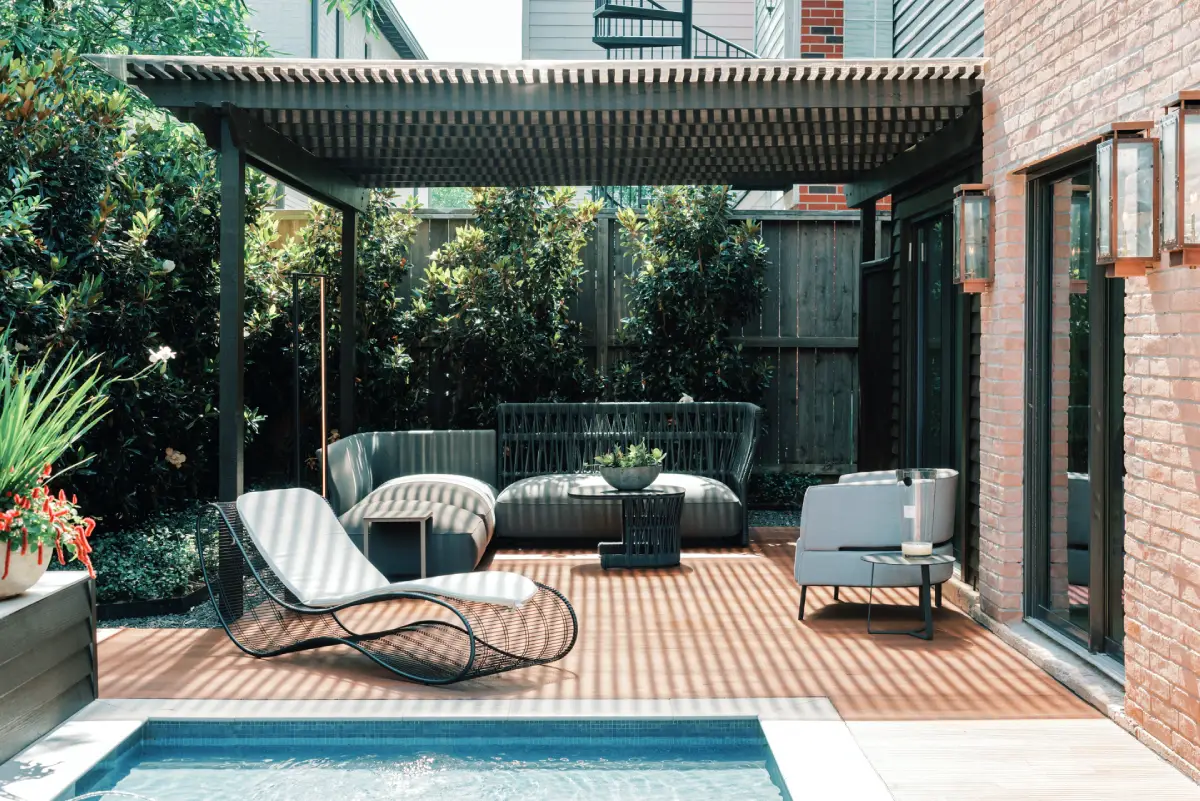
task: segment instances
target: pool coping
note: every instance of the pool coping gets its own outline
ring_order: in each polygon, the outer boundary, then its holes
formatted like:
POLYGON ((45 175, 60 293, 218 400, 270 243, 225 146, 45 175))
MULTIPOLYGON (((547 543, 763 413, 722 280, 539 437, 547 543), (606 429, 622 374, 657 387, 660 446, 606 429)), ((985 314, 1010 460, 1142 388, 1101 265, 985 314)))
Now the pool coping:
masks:
POLYGON ((217 721, 246 719, 265 720, 453 720, 624 719, 685 720, 734 718, 758 720, 787 791, 793 798, 847 797, 867 801, 892 801, 893 797, 828 699, 815 698, 608 700, 389 700, 355 701, 323 700, 306 701, 119 699, 96 701, 0 767, 0 799, 7 801, 59 801, 70 797, 77 782, 98 763, 138 733, 149 720, 217 721))

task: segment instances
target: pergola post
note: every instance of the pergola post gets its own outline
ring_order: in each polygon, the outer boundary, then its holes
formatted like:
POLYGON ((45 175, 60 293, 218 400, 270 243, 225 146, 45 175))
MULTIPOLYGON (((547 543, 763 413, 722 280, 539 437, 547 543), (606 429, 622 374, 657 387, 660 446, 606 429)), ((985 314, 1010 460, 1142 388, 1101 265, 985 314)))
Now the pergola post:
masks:
MULTIPOLYGON (((229 117, 222 115, 220 122, 220 157, 221 204, 220 211, 219 391, 218 485, 219 501, 235 501, 243 490, 244 429, 244 379, 245 213, 246 209, 245 192, 246 158, 237 142, 229 117)), ((242 612, 242 558, 236 546, 223 535, 219 549, 219 573, 229 614, 237 618, 242 612)))
POLYGON ((340 294, 341 298, 340 313, 341 336, 340 345, 340 393, 339 436, 345 437, 355 433, 355 417, 354 412, 356 365, 357 269, 357 236, 356 232, 357 212, 350 208, 342 209, 340 294))
POLYGON ((876 235, 877 229, 876 200, 870 200, 862 204, 860 208, 860 241, 861 245, 860 262, 866 262, 873 261, 876 257, 877 246, 876 235))

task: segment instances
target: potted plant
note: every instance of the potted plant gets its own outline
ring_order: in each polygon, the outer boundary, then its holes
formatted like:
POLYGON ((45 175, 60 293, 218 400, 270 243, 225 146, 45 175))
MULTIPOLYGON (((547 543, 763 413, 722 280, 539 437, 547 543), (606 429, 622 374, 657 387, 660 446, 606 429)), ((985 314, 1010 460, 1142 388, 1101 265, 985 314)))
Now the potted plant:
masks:
POLYGON ((595 461, 599 466, 599 472, 606 482, 616 489, 629 491, 644 489, 655 481, 661 472, 665 454, 658 448, 649 449, 644 441, 639 444, 629 446, 624 450, 618 447, 608 453, 596 457, 595 461))
POLYGON ((20 366, 17 353, 9 350, 7 333, 0 335, 0 599, 18 595, 33 585, 44 573, 52 556, 63 562, 76 558, 93 576, 88 541, 96 522, 80 514, 74 497, 68 498, 62 490, 54 494, 51 481, 79 464, 55 472, 52 466, 75 442, 103 418, 109 382, 100 379, 95 357, 86 358, 71 349, 53 370, 48 367, 48 354, 31 367, 20 366))

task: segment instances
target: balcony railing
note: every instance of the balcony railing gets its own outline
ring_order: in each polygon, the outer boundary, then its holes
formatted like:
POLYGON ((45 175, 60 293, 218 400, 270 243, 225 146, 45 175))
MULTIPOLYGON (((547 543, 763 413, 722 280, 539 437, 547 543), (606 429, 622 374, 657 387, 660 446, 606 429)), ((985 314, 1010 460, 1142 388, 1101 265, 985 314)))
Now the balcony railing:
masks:
POLYGON ((707 30, 690 24, 692 0, 682 0, 680 9, 673 9, 653 0, 595 0, 593 43, 605 48, 608 59, 757 58, 755 53, 707 30))

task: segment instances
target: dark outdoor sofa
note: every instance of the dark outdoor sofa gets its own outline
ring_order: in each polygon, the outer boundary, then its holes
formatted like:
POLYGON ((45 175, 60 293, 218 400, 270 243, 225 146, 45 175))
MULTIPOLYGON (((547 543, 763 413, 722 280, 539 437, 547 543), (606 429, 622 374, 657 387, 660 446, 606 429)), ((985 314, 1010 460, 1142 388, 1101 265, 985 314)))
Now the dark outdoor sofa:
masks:
MULTIPOLYGON (((620 539, 621 504, 567 498, 571 486, 596 481, 594 457, 613 448, 643 441, 667 454, 659 484, 674 484, 687 489, 680 531, 685 539, 748 541, 747 487, 762 411, 751 403, 562 403, 500 404, 497 430, 371 432, 352 435, 329 446, 329 501, 345 530, 361 549, 365 527, 364 510, 386 504, 433 503, 436 510, 426 544, 429 575, 470 571, 478 564, 493 536, 520 539, 620 539)), ((414 574, 420 557, 418 539, 407 536, 385 546, 372 539, 371 559, 387 575, 414 574)))
POLYGON ((658 484, 682 486, 687 490, 681 526, 684 539, 748 539, 747 487, 762 411, 750 403, 710 402, 706 403, 558 403, 502 404, 498 407, 498 495, 496 507, 497 532, 502 537, 621 539, 621 504, 568 498, 571 487, 596 482, 594 458, 616 447, 642 442, 667 454, 658 484))

